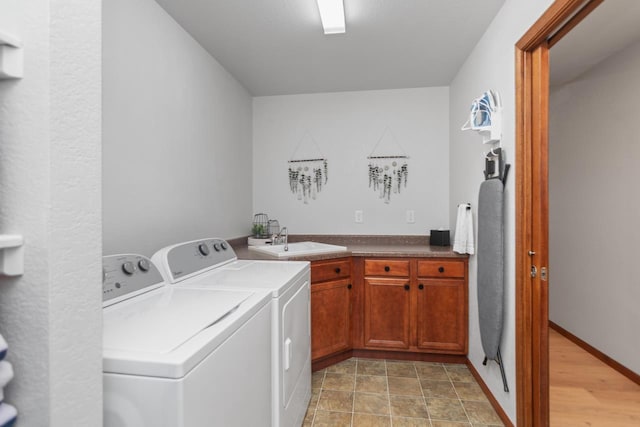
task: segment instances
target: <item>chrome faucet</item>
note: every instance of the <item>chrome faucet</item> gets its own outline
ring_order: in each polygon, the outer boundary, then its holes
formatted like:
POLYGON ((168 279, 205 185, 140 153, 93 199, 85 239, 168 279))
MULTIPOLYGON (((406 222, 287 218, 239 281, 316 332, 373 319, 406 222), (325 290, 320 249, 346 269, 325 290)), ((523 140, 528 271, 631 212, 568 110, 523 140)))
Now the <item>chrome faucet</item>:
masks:
POLYGON ((288 231, 287 227, 283 227, 280 232, 276 235, 274 234, 272 237, 272 245, 276 245, 284 243, 284 251, 288 251, 288 231))

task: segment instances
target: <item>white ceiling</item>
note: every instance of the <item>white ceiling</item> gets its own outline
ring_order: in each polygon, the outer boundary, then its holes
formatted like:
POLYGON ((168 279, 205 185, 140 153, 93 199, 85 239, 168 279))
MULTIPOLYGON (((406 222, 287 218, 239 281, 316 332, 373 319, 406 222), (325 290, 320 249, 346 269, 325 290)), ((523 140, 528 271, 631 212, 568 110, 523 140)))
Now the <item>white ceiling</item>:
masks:
POLYGON ((315 0, 155 0, 255 96, 286 94, 434 86, 449 85, 460 67, 504 2, 500 0, 345 0, 346 34, 324 36, 315 0))
POLYGON ((550 49, 550 86, 558 86, 572 81, 611 55, 640 40, 640 0, 609 0, 602 3, 570 32, 550 49))

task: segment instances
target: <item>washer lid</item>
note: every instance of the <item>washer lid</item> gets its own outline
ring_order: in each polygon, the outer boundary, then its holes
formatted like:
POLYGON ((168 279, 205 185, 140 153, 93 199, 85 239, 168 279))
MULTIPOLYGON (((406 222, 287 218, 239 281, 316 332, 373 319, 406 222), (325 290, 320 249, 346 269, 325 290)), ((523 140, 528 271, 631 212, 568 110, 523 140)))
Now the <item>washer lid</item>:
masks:
POLYGON ((188 280, 182 281, 179 285, 202 288, 253 289, 260 289, 271 290, 273 298, 277 298, 291 288, 299 277, 309 271, 309 261, 272 261, 238 260, 199 275, 188 280))
POLYGON ((172 288, 166 287, 114 305, 104 310, 103 329, 103 345, 105 350, 162 354, 169 353, 205 329, 213 325, 237 309, 243 301, 251 297, 252 292, 172 288))

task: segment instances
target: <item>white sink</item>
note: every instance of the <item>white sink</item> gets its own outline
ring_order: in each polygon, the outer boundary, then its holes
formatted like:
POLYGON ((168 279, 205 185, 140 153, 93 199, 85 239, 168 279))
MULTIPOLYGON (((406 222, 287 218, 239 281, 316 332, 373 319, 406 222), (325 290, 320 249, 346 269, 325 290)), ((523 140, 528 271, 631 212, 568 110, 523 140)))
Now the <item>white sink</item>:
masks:
POLYGON ((319 254, 335 252, 342 252, 347 250, 346 246, 341 246, 309 241, 305 242, 288 243, 288 251, 285 251, 285 245, 275 245, 253 246, 249 246, 249 249, 273 256, 278 257, 288 257, 319 254))

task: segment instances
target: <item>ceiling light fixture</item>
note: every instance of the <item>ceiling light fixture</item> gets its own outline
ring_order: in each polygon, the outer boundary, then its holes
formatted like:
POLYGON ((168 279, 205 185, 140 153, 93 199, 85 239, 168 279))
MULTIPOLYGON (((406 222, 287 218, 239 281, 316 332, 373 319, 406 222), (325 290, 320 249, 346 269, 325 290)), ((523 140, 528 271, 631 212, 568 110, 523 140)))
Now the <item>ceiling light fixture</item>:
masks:
POLYGON ((318 5, 319 10, 325 35, 330 34, 334 34, 345 33, 346 29, 345 21, 343 0, 316 0, 318 5))

